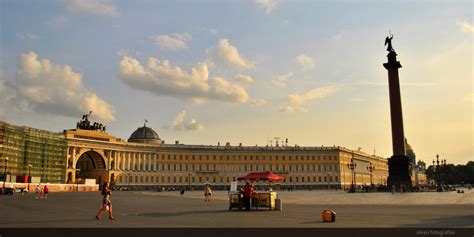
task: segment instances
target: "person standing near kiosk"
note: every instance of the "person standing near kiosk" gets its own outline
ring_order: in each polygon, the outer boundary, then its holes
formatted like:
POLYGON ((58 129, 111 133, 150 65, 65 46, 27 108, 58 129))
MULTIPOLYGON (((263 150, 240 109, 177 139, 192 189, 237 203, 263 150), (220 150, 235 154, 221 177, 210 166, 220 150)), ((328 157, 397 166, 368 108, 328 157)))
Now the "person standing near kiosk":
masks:
POLYGON ((248 211, 252 210, 251 209, 251 201, 253 193, 253 185, 252 185, 248 182, 247 182, 244 188, 244 201, 245 209, 248 211))

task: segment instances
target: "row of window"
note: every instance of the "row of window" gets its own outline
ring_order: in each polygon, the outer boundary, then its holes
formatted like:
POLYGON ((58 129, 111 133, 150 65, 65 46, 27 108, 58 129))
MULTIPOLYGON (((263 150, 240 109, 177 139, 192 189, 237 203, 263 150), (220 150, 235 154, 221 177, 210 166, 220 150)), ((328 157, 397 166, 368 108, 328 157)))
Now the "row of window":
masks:
MULTIPOLYGON (((172 176, 130 176, 122 175, 118 177, 118 184, 139 183, 145 184, 152 183, 175 183, 188 184, 189 182, 189 176, 172 176)), ((307 183, 326 182, 338 182, 338 176, 332 176, 328 175, 326 176, 291 176, 286 178, 284 182, 288 182, 293 183, 294 180, 297 183, 302 183, 309 182, 307 183)), ((191 184, 196 182, 201 183, 206 182, 221 183, 225 182, 230 183, 232 179, 232 181, 236 181, 236 177, 230 177, 228 176, 224 178, 223 176, 216 177, 216 176, 211 177, 205 176, 207 177, 199 176, 197 177, 193 176, 191 177, 191 184)))
MULTIPOLYGON (((293 155, 295 156, 290 155, 286 156, 287 155, 259 155, 202 155, 164 154, 153 154, 135 153, 136 158, 148 158, 166 160, 187 160, 191 157, 191 160, 218 160, 222 161, 227 160, 227 161, 234 160, 232 161, 239 160, 239 161, 266 160, 268 157, 268 160, 284 160, 295 161, 299 160, 303 161, 304 160, 310 161, 308 160, 327 160, 331 161, 332 160, 337 161, 337 155, 293 155)), ((117 157, 133 158, 134 156, 129 153, 124 153, 124 156, 117 157)))
MULTIPOLYGON (((249 172, 256 171, 256 172, 269 170, 272 171, 284 171, 297 172, 314 171, 312 172, 320 171, 318 172, 327 171, 338 171, 338 164, 310 165, 298 165, 274 164, 264 165, 243 164, 236 165, 234 164, 230 165, 216 164, 212 165, 208 164, 203 165, 203 164, 196 165, 194 164, 190 165, 186 164, 164 164, 157 164, 156 167, 156 171, 189 171, 189 166, 191 167, 191 171, 242 171, 249 172)), ((141 165, 135 164, 134 170, 154 171, 155 167, 152 165, 154 164, 146 163, 141 165)), ((119 167, 123 167, 123 163, 119 163, 119 167)))

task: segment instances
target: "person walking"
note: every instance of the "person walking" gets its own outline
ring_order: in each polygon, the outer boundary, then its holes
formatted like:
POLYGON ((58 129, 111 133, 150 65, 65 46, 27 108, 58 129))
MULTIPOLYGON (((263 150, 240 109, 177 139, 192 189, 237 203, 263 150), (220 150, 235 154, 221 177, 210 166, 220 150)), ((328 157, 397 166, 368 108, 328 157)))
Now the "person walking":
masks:
POLYGON ((44 199, 48 199, 47 198, 49 192, 49 190, 46 184, 44 187, 44 191, 43 189, 44 193, 44 199))
POLYGON ((395 185, 392 185, 392 194, 395 194, 396 190, 396 189, 395 185))
POLYGON ((100 216, 102 212, 104 212, 108 211, 109 213, 109 218, 110 220, 114 220, 112 209, 112 204, 110 200, 110 197, 112 194, 111 190, 109 186, 108 182, 105 182, 103 186, 102 191, 103 198, 101 207, 100 207, 96 216, 96 220, 100 220, 100 216))
POLYGON ((204 201, 206 202, 210 202, 211 201, 212 191, 210 187, 210 184, 206 184, 205 193, 205 199, 204 201))
POLYGON ((252 210, 251 209, 251 201, 253 193, 254 188, 253 187, 249 182, 247 182, 244 188, 244 199, 245 209, 248 211, 252 210))
POLYGON ((39 199, 40 197, 40 192, 41 190, 38 184, 35 189, 35 199, 39 199))

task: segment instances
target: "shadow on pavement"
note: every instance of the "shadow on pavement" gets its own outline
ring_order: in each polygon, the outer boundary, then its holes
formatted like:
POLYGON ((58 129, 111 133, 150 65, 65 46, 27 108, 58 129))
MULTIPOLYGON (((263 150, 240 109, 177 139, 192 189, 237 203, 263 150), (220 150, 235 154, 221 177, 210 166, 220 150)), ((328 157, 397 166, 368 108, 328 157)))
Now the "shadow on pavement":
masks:
POLYGON ((230 211, 226 210, 204 210, 200 211, 196 211, 178 212, 162 212, 144 213, 140 213, 136 214, 137 216, 154 217, 164 217, 181 216, 190 215, 209 214, 227 213, 230 211))
POLYGON ((473 227, 474 225, 474 215, 465 215, 463 216, 455 216, 438 218, 425 220, 423 223, 413 224, 407 224, 401 225, 398 227, 448 227, 453 228, 458 227, 473 227))

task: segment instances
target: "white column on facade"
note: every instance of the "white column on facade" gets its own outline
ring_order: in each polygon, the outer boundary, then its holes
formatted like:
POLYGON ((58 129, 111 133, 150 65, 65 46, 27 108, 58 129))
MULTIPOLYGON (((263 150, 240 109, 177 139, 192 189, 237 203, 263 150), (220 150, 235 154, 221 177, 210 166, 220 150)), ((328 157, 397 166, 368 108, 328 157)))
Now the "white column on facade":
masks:
POLYGON ((72 152, 71 156, 72 168, 74 168, 75 170, 76 166, 76 162, 75 158, 76 154, 76 150, 75 147, 72 147, 72 152))
POLYGON ((153 160, 153 171, 155 171, 156 173, 157 168, 156 170, 157 166, 156 168, 157 164, 157 156, 159 156, 155 153, 156 154, 153 154, 154 159, 153 160))
POLYGON ((135 153, 130 153, 131 161, 131 170, 135 171, 136 170, 135 167, 136 169, 135 163, 136 165, 136 160, 135 153))

